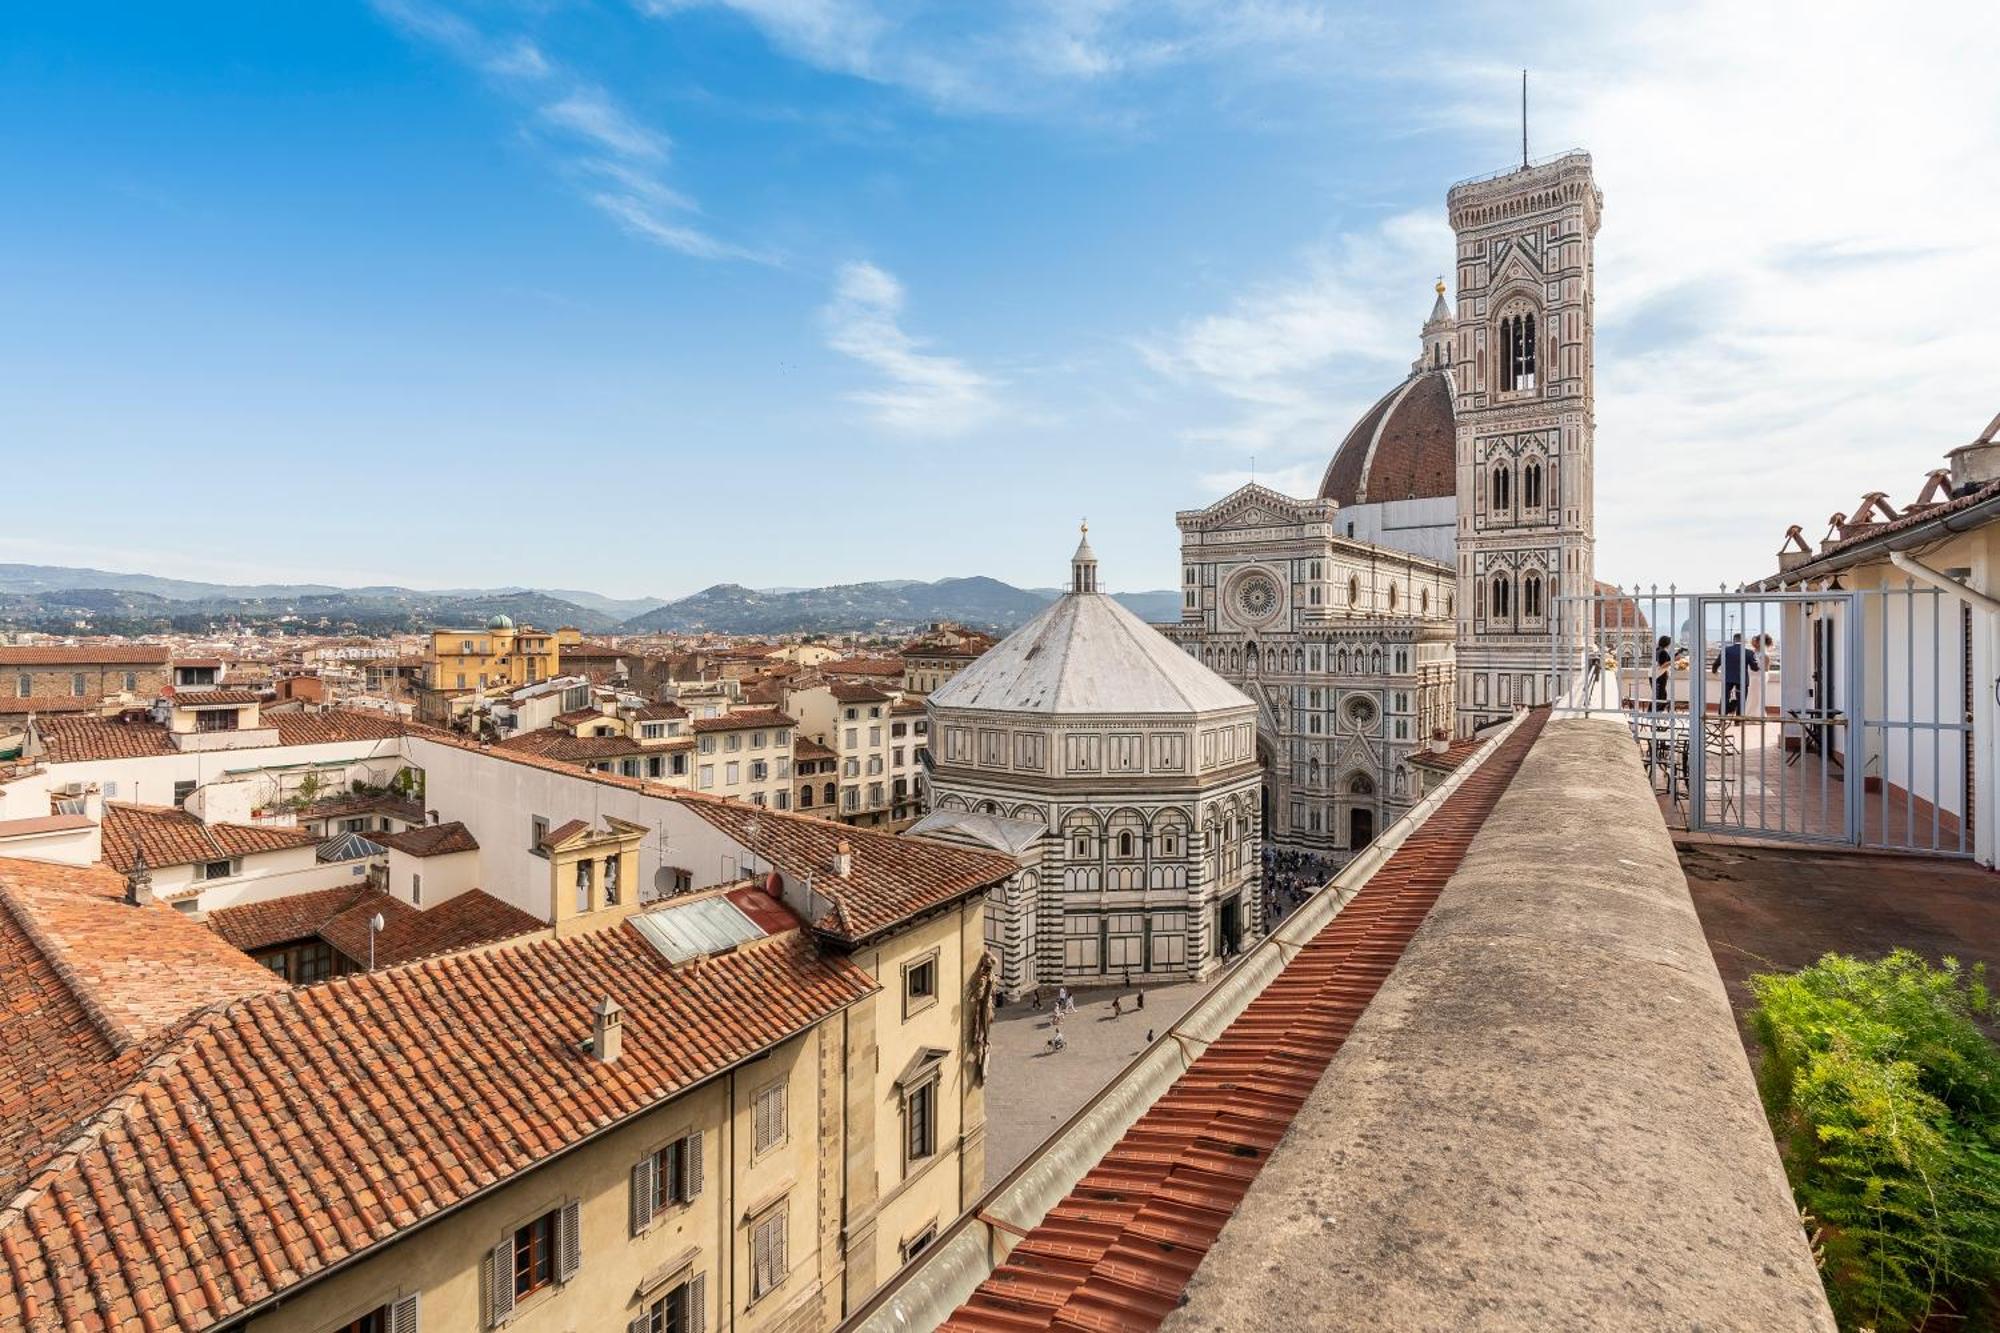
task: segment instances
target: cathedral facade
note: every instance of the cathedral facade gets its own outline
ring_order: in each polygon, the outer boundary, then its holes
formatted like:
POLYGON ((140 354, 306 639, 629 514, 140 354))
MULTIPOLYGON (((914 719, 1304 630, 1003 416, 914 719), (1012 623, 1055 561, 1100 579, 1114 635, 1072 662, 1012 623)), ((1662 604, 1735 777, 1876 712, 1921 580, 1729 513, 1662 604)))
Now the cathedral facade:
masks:
POLYGON ((1279 846, 1341 859, 1358 851, 1420 796, 1408 761, 1442 734, 1468 735, 1550 695, 1554 655, 1582 652, 1582 617, 1560 618, 1559 597, 1593 591, 1593 248, 1602 202, 1584 152, 1453 186, 1446 201, 1456 238, 1456 307, 1441 280, 1408 375, 1374 403, 1341 441, 1312 500, 1293 499, 1252 483, 1207 508, 1177 515, 1182 538, 1183 618, 1163 632, 1257 703, 1266 833, 1279 846))

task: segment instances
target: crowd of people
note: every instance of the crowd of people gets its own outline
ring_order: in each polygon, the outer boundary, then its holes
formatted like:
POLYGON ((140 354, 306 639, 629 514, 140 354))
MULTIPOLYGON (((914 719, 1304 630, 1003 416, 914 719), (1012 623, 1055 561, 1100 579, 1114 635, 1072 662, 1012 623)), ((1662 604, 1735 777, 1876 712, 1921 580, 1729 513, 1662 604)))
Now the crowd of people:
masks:
POLYGON ((1274 927, 1299 906, 1315 891, 1331 879, 1339 868, 1331 859, 1315 853, 1281 850, 1267 845, 1263 854, 1263 872, 1264 916, 1267 930, 1274 927))

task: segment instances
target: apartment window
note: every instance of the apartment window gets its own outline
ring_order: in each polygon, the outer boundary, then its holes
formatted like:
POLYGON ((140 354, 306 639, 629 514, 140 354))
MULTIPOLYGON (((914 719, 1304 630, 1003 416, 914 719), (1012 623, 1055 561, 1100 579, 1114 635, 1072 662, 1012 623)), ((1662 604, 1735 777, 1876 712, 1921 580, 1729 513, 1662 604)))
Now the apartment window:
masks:
POLYGON ((859 795, 858 788, 851 786, 847 786, 842 789, 842 807, 844 811, 852 813, 858 809, 859 801, 859 795))
POLYGON ((239 724, 239 712, 235 709, 210 709, 196 712, 196 731, 203 733, 214 733, 238 730, 239 724))
POLYGON ((660 778, 663 774, 663 766, 662 759, 658 756, 648 757, 646 771, 649 778, 660 778))
POLYGON ((702 754, 711 754, 715 752, 715 737, 711 735, 703 735, 700 739, 699 747, 702 754))
POLYGON ((907 726, 903 723, 898 722, 891 725, 891 734, 892 738, 901 738, 905 736, 907 731, 907 726))
POLYGON ((789 793, 781 790, 775 794, 775 808, 782 811, 790 809, 790 800, 789 793))
POLYGON ((781 730, 773 734, 772 742, 774 746, 782 748, 788 745, 790 740, 789 731, 781 730))
POLYGON ((757 1093, 753 1103, 754 1155, 761 1155, 782 1144, 787 1136, 787 1086, 783 1081, 773 1084, 757 1093))
POLYGON ((788 1270, 787 1247, 788 1201, 779 1201, 753 1224, 751 1240, 751 1296, 753 1300, 760 1299, 778 1287, 785 1279, 788 1270))
POLYGON ((905 747, 898 746, 893 748, 892 755, 892 765, 899 768, 905 764, 905 747))
POLYGON ((900 1245, 901 1261, 907 1264, 934 1243, 938 1234, 937 1224, 933 1222, 900 1245))
POLYGON ((677 754, 671 757, 671 774, 677 776, 685 776, 688 770, 687 756, 681 754, 677 754))
POLYGON ((128 671, 122 674, 122 689, 128 693, 136 691, 137 687, 137 672, 128 671))
POLYGON ((872 747, 879 747, 882 743, 882 730, 880 726, 871 726, 869 729, 869 745, 872 747))
POLYGON ((459 671, 456 675, 456 688, 462 689, 466 687, 466 674, 459 671))
POLYGON ((769 771, 766 761, 751 761, 749 768, 749 773, 751 781, 762 781, 767 779, 769 771))
POLYGON ((743 746, 743 739, 740 733, 730 732, 724 737, 724 748, 730 752, 739 751, 743 746))
POLYGON ((751 733, 751 748, 756 749, 766 748, 767 742, 767 733, 761 730, 751 733))
POLYGON ((725 766, 725 778, 727 785, 733 787, 739 784, 741 779, 741 764, 737 761, 730 761, 725 766))
POLYGON ((704 790, 712 790, 715 784, 713 764, 705 764, 700 766, 699 775, 699 787, 704 790))
POLYGON ((419 1297, 415 1292, 387 1304, 380 1306, 336 1329, 332 1333, 415 1333, 418 1326, 417 1314, 419 1297))
POLYGON ((32 696, 33 684, 33 676, 25 673, 17 676, 17 697, 27 698, 32 696))
POLYGON ((645 1306, 639 1315, 629 1322, 627 1333, 701 1333, 705 1326, 706 1302, 706 1274, 694 1274, 645 1306))
POLYGON ((461 642, 461 655, 472 655, 474 648, 473 642, 468 639, 461 642))
POLYGON ((72 674, 71 689, 72 696, 80 697, 86 694, 87 687, 87 673, 78 672, 72 674))
POLYGON ((703 1134, 698 1130, 670 1142, 643 1157, 631 1170, 631 1223, 634 1236, 647 1230, 659 1216, 673 1206, 689 1203, 700 1195, 703 1184, 703 1134))
POLYGON ((848 726, 845 730, 845 749, 851 751, 858 748, 858 728, 848 726))
POLYGON ((200 878, 206 880, 228 878, 233 873, 234 861, 225 859, 203 863, 200 878))
POLYGON ((869 784, 868 799, 871 808, 878 807, 882 804, 884 788, 882 783, 876 782, 869 784))
POLYGON ((494 1249, 490 1257, 490 1326, 498 1327, 511 1316, 517 1304, 534 1293, 574 1277, 580 1265, 579 1205, 571 1201, 518 1227, 494 1249))
POLYGON ((411 901, 413 906, 422 907, 422 885, 420 873, 413 873, 411 877, 411 901))
POLYGON ((177 807, 181 806, 196 790, 197 784, 194 780, 176 781, 173 787, 172 803, 177 807))
POLYGON ((858 712, 855 708, 849 707, 844 710, 844 719, 850 721, 856 720, 858 716, 858 712))
POLYGON ((906 1093, 904 1110, 906 1138, 906 1167, 928 1159, 936 1153, 936 1106, 937 1080, 934 1076, 928 1081, 912 1088, 906 1093))
POLYGON ((938 954, 934 951, 923 958, 904 965, 904 1018, 908 1017, 929 1007, 936 1002, 938 989, 938 954))

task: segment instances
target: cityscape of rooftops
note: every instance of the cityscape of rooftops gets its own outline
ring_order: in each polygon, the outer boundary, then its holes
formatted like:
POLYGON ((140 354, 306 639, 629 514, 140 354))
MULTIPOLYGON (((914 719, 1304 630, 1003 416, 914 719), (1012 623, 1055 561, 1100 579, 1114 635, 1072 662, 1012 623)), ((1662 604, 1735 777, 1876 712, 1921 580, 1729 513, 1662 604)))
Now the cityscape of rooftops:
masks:
POLYGON ((0 42, 7 441, 17 477, 0 542, 0 1330, 572 1333, 1664 1329, 1907 1331, 2000 1327, 2000 1030, 1986 978, 2000 942, 2000 334, 1980 300, 2000 287, 2000 24, 1962 0, 1889 14, 1868 3, 1515 8, 1462 0, 1416 14, 1333 0, 356 0, 306 7, 221 3, 24 9, 0 42))

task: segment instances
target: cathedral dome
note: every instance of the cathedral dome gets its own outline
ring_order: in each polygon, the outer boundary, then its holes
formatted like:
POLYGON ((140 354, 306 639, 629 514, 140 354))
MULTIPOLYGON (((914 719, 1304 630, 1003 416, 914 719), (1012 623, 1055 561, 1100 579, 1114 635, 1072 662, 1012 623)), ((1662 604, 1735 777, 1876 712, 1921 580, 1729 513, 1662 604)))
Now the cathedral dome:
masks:
POLYGON ((927 701, 934 710, 958 709, 1050 715, 1107 714, 1173 715, 1249 709, 1254 705, 1243 693, 1112 598, 1096 590, 1096 559, 1085 541, 1073 561, 1071 591, 931 693, 927 701))
POLYGON ((1418 370, 1375 403, 1353 427, 1327 467, 1318 495, 1345 506, 1420 498, 1454 497, 1456 490, 1456 427, 1450 371, 1440 366, 1418 370))

